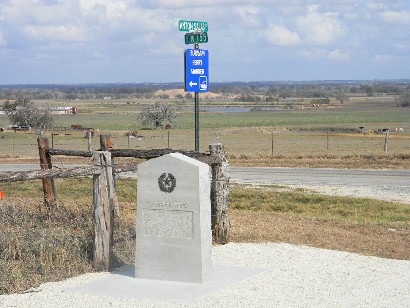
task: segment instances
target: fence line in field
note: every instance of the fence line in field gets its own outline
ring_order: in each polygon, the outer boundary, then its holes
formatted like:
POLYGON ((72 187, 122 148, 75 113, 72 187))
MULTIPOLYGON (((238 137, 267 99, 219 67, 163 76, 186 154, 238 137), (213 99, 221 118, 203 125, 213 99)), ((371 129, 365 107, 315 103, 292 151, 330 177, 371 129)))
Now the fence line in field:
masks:
MULTIPOLYGON (((289 156, 300 155, 317 155, 326 153, 332 155, 360 155, 381 154, 385 153, 385 134, 366 135, 362 134, 342 134, 330 132, 321 134, 307 133, 282 133, 278 132, 272 133, 258 133, 242 134, 231 132, 218 133, 219 140, 224 144, 227 155, 255 154, 268 156, 283 155, 289 156)), ((168 148, 189 149, 193 135, 185 132, 157 132, 152 131, 139 133, 138 138, 122 135, 112 136, 116 149, 152 150, 162 148, 168 148)), ((36 142, 34 134, 17 133, 6 133, 0 136, 0 157, 33 156, 37 155, 35 146, 36 142)), ((99 148, 99 145, 95 138, 87 139, 84 133, 73 132, 73 134, 52 134, 50 148, 55 149, 66 149, 83 151, 99 148)), ((388 154, 401 154, 410 151, 410 136, 394 132, 388 135, 388 154)), ((215 132, 206 132, 200 137, 204 144, 212 144, 215 139, 215 132)))

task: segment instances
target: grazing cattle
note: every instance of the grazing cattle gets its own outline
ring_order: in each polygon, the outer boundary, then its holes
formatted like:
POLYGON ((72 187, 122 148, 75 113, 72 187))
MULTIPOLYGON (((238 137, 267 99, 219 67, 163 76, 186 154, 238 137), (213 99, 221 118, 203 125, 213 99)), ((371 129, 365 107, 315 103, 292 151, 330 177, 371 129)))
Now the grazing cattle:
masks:
POLYGON ((377 133, 384 133, 389 132, 389 129, 387 128, 379 128, 378 130, 377 128, 377 133))

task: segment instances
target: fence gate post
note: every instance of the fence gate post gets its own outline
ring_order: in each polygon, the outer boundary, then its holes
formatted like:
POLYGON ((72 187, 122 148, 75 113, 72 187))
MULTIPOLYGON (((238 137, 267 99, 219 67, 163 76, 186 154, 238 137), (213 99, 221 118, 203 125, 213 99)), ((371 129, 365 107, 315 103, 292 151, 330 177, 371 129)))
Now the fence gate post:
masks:
MULTIPOLYGON (((42 181, 43 186, 44 202, 46 207, 48 211, 56 205, 56 198, 54 182, 54 178, 43 178, 42 181)), ((51 156, 47 153, 47 149, 49 149, 49 142, 47 137, 41 136, 37 138, 39 152, 40 164, 41 169, 52 169, 52 165, 51 156)))
POLYGON ((101 174, 93 175, 93 213, 94 235, 93 265, 96 270, 103 271, 109 271, 112 266, 112 251, 113 241, 114 219, 114 199, 115 191, 113 179, 113 171, 111 160, 111 153, 104 151, 95 151, 93 154, 93 162, 94 166, 103 168, 101 174))
POLYGON ((221 244, 225 244, 229 242, 230 234, 230 222, 228 214, 228 205, 229 183, 229 164, 225 156, 224 148, 221 143, 210 144, 209 146, 211 157, 220 161, 220 163, 211 165, 212 171, 211 193, 212 229, 213 237, 216 243, 221 244))

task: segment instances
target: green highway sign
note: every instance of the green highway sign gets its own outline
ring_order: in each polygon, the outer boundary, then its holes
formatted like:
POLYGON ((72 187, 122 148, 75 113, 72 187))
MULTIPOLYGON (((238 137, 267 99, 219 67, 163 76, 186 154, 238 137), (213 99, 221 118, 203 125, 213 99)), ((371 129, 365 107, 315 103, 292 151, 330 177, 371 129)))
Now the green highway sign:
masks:
POLYGON ((189 32, 185 34, 185 44, 187 44, 206 43, 208 42, 208 36, 207 32, 189 32))
POLYGON ((193 21, 179 20, 179 31, 186 31, 184 32, 193 31, 198 31, 207 32, 208 30, 208 24, 207 22, 193 21))

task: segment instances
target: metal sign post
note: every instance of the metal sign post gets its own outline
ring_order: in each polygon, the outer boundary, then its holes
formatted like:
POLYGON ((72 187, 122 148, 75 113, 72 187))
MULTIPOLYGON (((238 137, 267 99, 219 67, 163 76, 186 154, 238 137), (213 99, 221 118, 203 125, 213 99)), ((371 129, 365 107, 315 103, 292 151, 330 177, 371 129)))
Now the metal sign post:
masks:
POLYGON ((179 23, 179 31, 189 32, 185 34, 185 44, 194 44, 194 49, 186 49, 184 55, 185 77, 184 79, 185 83, 185 91, 190 92, 195 92, 194 102, 195 106, 195 151, 199 151, 199 92, 209 92, 209 55, 208 50, 200 49, 199 47, 199 43, 204 43, 208 42, 208 26, 207 22, 189 21, 180 20, 179 23))
POLYGON ((194 96, 195 104, 195 151, 199 151, 199 93, 197 92, 195 92, 195 98, 194 96))

